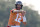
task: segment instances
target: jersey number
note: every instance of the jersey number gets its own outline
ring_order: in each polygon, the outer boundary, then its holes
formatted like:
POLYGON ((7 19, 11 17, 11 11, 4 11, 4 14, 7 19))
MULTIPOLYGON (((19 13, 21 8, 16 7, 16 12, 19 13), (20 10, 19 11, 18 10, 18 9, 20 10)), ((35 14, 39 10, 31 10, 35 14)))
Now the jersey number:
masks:
POLYGON ((21 15, 20 18, 18 18, 19 14, 17 14, 17 16, 15 20, 16 21, 20 23, 21 23, 20 19, 21 21, 21 15))

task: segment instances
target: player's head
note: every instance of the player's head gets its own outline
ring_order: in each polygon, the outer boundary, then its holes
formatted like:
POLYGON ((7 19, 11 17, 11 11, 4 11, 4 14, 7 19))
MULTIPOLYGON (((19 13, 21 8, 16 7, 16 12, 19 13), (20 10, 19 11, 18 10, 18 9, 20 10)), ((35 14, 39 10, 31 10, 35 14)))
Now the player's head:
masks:
POLYGON ((21 1, 17 1, 15 5, 16 9, 20 10, 21 8, 22 10, 22 6, 23 6, 21 1))

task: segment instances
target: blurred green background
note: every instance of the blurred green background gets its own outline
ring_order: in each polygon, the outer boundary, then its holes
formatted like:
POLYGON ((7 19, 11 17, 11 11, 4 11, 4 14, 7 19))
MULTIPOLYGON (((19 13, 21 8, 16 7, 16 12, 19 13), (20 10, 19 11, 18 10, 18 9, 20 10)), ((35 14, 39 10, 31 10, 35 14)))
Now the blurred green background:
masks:
MULTIPOLYGON (((10 10, 14 8, 15 8, 15 4, 16 0, 0 0, 0 27, 7 27, 9 17, 10 13, 10 10)), ((26 11, 26 16, 25 14, 27 21, 27 25, 24 27, 40 27, 40 16, 37 11, 31 10, 32 9, 27 6, 24 6, 23 9, 24 10, 26 11)), ((21 27, 23 27, 23 24, 21 22, 21 27)))

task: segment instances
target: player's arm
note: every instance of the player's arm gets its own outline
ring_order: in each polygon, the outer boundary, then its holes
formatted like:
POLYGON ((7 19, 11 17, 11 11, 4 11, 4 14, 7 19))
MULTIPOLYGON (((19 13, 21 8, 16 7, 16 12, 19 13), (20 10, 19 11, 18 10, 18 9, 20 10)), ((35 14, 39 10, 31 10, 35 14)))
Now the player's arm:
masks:
POLYGON ((23 18, 26 13, 26 11, 22 11, 22 14, 23 18))
POLYGON ((23 17, 26 13, 26 11, 22 10, 14 10, 11 12, 18 13, 22 13, 22 15, 23 17))
POLYGON ((24 15, 23 20, 23 24, 26 25, 27 23, 26 17, 24 15))
POLYGON ((23 16, 26 12, 27 11, 21 10, 11 10, 12 13, 22 13, 23 16), (24 14, 23 15, 23 13, 24 13, 24 14))
POLYGON ((22 10, 13 10, 14 14, 15 12, 18 13, 22 13, 22 10))
POLYGON ((23 10, 22 12, 23 20, 23 24, 26 25, 27 24, 26 17, 25 18, 26 11, 23 10))
POLYGON ((10 13, 20 13, 22 11, 16 10, 10 10, 10 13))

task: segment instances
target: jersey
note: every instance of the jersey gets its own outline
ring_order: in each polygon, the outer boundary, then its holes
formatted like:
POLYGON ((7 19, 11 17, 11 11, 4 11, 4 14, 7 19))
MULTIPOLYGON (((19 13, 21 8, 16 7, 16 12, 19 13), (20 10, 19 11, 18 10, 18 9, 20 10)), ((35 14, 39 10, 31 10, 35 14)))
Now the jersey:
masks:
POLYGON ((14 9, 10 11, 10 15, 8 23, 8 25, 20 25, 21 22, 25 22, 26 20, 24 18, 24 16, 23 18, 21 13, 13 13, 12 11, 17 9, 14 9))

